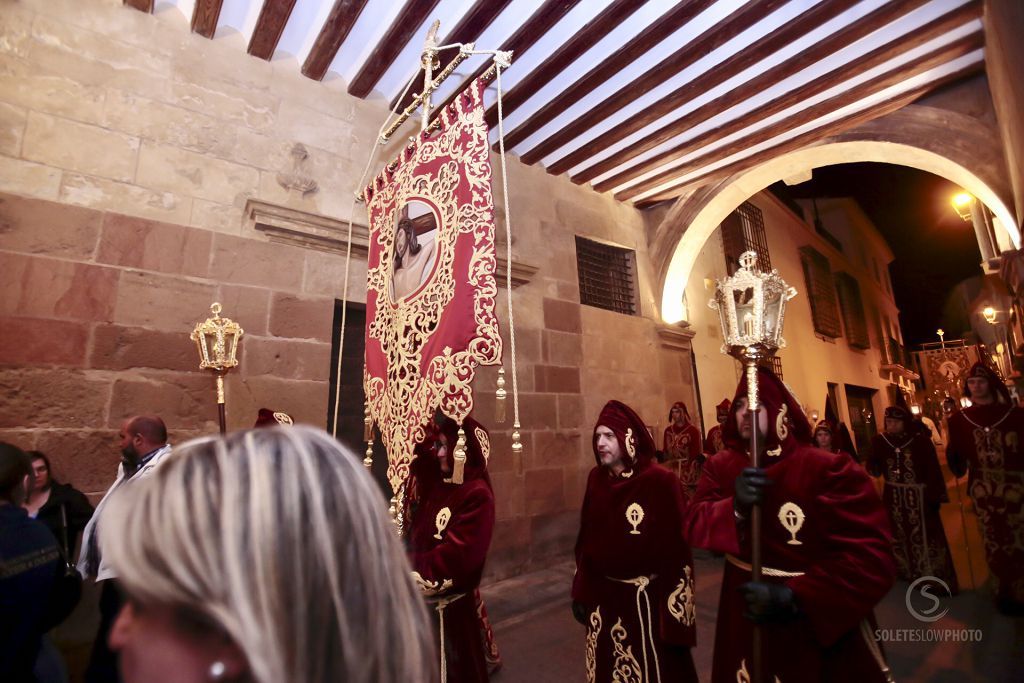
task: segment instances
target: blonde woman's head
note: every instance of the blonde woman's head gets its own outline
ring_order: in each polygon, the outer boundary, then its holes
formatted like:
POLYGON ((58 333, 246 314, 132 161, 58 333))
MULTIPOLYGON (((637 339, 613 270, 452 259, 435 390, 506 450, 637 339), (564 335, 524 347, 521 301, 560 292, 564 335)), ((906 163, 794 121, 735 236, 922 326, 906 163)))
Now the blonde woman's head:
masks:
POLYGON ((224 438, 204 438, 182 445, 148 477, 124 486, 104 508, 100 536, 102 550, 130 597, 111 634, 111 644, 121 652, 121 668, 127 681, 252 680, 260 683, 342 681, 431 681, 437 677, 429 622, 383 498, 358 458, 323 432, 305 427, 250 430, 224 438))

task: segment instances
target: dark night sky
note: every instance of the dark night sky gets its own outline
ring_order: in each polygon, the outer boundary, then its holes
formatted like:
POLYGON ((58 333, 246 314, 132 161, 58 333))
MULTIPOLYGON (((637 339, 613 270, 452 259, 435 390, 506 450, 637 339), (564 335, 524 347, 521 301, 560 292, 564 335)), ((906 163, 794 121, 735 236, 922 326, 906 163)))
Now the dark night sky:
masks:
POLYGON ((945 310, 950 293, 960 282, 979 278, 982 274, 980 266, 981 257, 971 224, 959 218, 950 204, 951 197, 961 189, 954 183, 928 173, 907 167, 875 163, 857 163, 815 169, 811 181, 781 190, 796 198, 825 197, 852 197, 858 202, 889 244, 895 257, 890 270, 905 343, 909 346, 938 340, 934 331, 941 327, 946 331, 946 339, 958 339, 967 329, 967 319, 945 310))

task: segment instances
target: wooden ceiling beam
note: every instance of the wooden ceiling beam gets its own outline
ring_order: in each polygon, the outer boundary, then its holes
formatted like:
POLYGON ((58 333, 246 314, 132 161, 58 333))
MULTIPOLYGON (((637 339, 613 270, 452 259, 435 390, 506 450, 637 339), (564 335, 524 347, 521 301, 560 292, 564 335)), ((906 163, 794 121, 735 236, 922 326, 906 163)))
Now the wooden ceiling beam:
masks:
MULTIPOLYGON (((646 3, 633 0, 616 0, 588 22, 547 59, 503 95, 503 114, 507 116, 524 103, 541 88, 553 80, 568 66, 643 6, 646 3)), ((497 106, 492 106, 484 113, 488 126, 493 127, 497 121, 497 106)))
POLYGON ((213 39, 215 32, 222 5, 222 0, 196 0, 191 21, 191 31, 207 38, 213 39))
POLYGON ((269 61, 272 57, 295 4, 296 0, 264 0, 247 50, 250 55, 269 61))
MULTIPOLYGON (((551 164, 547 170, 554 174, 560 174, 580 164, 598 151, 602 150, 677 110, 682 105, 754 66, 772 53, 808 34, 840 14, 855 3, 842 1, 821 3, 791 22, 768 34, 714 68, 698 76, 639 113, 551 164)), ((926 0, 909 0, 899 3, 888 3, 808 50, 804 51, 778 66, 655 131, 616 155, 617 163, 606 159, 595 166, 611 165, 608 170, 666 141, 706 119, 758 94, 771 85, 794 74, 923 4, 926 0)), ((586 174, 592 179, 605 170, 590 175, 590 169, 585 169, 578 177, 586 174)))
MULTIPOLYGON (((486 30, 502 11, 507 7, 511 0, 477 0, 473 7, 467 12, 453 30, 449 32, 439 44, 444 45, 458 43, 467 43, 476 41, 482 32, 486 30)), ((422 89, 425 73, 421 67, 413 83, 413 87, 409 88, 400 103, 397 95, 391 102, 392 110, 400 111, 405 109, 419 93, 414 88, 422 89)), ((455 51, 449 51, 441 60, 442 65, 448 61, 448 56, 454 55, 455 51)))
MULTIPOLYGON (((591 111, 579 117, 522 155, 522 162, 532 164, 541 159, 678 74, 706 55, 757 23, 785 4, 785 0, 751 0, 709 29, 682 45, 680 49, 657 64, 650 67, 632 83, 605 100, 595 104, 591 111)), ((628 66, 713 3, 697 2, 683 5, 665 17, 674 21, 658 21, 588 73, 506 136, 506 147, 514 147, 583 99, 617 73, 628 66)), ((839 4, 850 3, 854 0, 839 0, 839 4)))
POLYGON ((367 0, 336 0, 324 24, 321 28, 310 52, 301 68, 302 74, 313 80, 318 81, 322 80, 340 48, 366 5, 367 0))
POLYGON ((439 0, 408 0, 385 33, 346 90, 350 94, 363 99, 367 96, 438 4, 439 0))
POLYGON ((614 195, 619 199, 631 199, 674 179, 699 170, 717 159, 723 159, 770 140, 786 132, 815 121, 822 117, 863 100, 916 76, 943 65, 979 49, 984 46, 984 34, 980 31, 893 70, 765 128, 751 133, 677 167, 664 171, 614 195))
MULTIPOLYGON (((502 49, 512 51, 514 60, 519 58, 528 50, 569 12, 581 0, 548 0, 503 44, 502 49)), ((479 67, 439 105, 435 107, 431 114, 432 120, 447 106, 467 87, 490 67, 492 61, 488 60, 479 67)))
POLYGON ((154 6, 154 0, 124 0, 124 5, 128 6, 140 11, 147 13, 152 13, 154 6))
MULTIPOLYGON (((919 47, 980 15, 981 8, 980 4, 963 6, 944 15, 906 36, 898 37, 850 63, 839 66, 824 75, 782 95, 747 113, 689 140, 683 142, 617 174, 594 184, 594 189, 600 192, 610 190, 653 170, 673 159, 678 158, 743 129, 753 121, 762 120, 816 96, 843 82, 847 81, 896 58, 907 51, 919 47)), ((574 182, 581 183, 622 164, 624 160, 621 154, 604 161, 573 177, 574 182)), ((636 155, 632 149, 625 153, 628 159, 636 155)), ((763 88, 779 79, 764 81, 763 88)))
POLYGON ((940 87, 975 75, 984 71, 984 61, 979 62, 882 103, 866 111, 860 112, 804 134, 773 147, 714 170, 652 196, 636 201, 637 208, 648 208, 664 201, 678 197, 689 190, 722 180, 788 153, 807 147, 908 106, 924 95, 940 87))

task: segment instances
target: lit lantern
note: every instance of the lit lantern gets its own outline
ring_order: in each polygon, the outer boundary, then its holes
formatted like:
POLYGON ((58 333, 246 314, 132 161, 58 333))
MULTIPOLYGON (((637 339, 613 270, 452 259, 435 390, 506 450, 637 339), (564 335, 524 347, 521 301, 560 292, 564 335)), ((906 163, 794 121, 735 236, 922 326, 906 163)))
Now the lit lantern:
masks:
POLYGON ((220 428, 221 434, 226 433, 226 416, 223 378, 227 371, 238 365, 237 354, 239 341, 243 334, 242 328, 235 322, 219 315, 222 309, 221 305, 216 302, 211 305, 212 317, 196 325, 190 337, 196 344, 200 359, 200 369, 209 369, 215 372, 216 376, 217 399, 220 428))
POLYGON ((710 307, 718 310, 724 340, 723 351, 743 361, 752 356, 758 360, 771 356, 779 348, 786 345, 782 335, 786 303, 796 295, 796 289, 790 286, 773 269, 769 274, 757 270, 757 254, 750 250, 740 256, 740 269, 734 274, 717 282, 715 298, 708 303, 710 307))

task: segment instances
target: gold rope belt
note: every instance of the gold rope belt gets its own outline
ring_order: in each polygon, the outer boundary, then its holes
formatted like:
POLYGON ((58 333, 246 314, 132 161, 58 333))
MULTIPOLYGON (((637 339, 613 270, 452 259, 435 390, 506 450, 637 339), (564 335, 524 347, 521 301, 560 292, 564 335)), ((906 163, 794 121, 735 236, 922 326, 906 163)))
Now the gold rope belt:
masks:
MULTIPOLYGON (((762 567, 761 570, 763 575, 780 578, 790 578, 803 576, 806 572, 793 572, 767 567, 762 567)), ((749 572, 752 572, 752 566, 749 564, 740 560, 731 554, 727 554, 726 558, 728 562, 739 568, 749 572)))
POLYGON ((440 651, 441 683, 446 683, 447 679, 447 672, 445 648, 444 641, 445 641, 444 612, 447 606, 465 596, 467 593, 461 593, 437 598, 436 600, 427 600, 433 604, 439 615, 439 633, 440 651))
POLYGON ((656 680, 661 683, 660 670, 654 638, 652 619, 652 610, 646 588, 657 576, 652 574, 651 576, 642 576, 629 579, 620 579, 612 577, 605 577, 612 581, 633 585, 637 587, 636 600, 637 612, 641 630, 641 640, 644 665, 644 681, 650 681, 648 659, 648 648, 653 656, 656 675, 656 680), (641 607, 641 595, 646 607, 646 615, 641 607))

